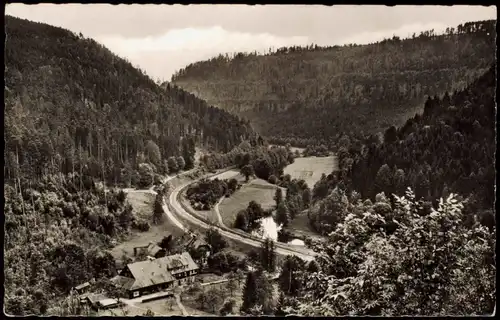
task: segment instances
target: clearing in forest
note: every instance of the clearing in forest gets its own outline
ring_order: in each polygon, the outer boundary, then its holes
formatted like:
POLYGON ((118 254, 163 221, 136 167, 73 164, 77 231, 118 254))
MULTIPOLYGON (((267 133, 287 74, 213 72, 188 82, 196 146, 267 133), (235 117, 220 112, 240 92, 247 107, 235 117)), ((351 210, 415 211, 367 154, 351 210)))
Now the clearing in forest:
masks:
MULTIPOLYGON (((247 208, 250 201, 255 201, 261 205, 265 209, 269 209, 275 205, 274 197, 277 186, 276 186, 261 179, 255 179, 244 185, 228 198, 225 198, 220 204, 219 208, 224 224, 229 227, 233 227, 236 216, 239 211, 247 208)), ((285 192, 284 188, 282 192, 285 192)))
POLYGON ((324 173, 327 175, 338 169, 338 165, 336 156, 331 156, 327 157, 312 157, 296 158, 293 164, 288 165, 284 170, 284 174, 289 174, 292 178, 305 180, 308 186, 312 189, 315 183, 320 180, 322 174, 324 173))
POLYGON ((124 254, 131 258, 133 257, 133 248, 146 245, 150 242, 158 242, 162 240, 164 236, 171 234, 176 238, 181 236, 185 233, 172 223, 165 214, 162 224, 154 225, 152 221, 153 207, 155 199, 155 195, 145 190, 146 191, 135 191, 127 193, 127 201, 133 206, 133 213, 136 218, 143 219, 150 223, 150 230, 143 232, 136 230, 132 230, 132 234, 124 241, 120 243, 111 250, 111 253, 115 259, 119 262, 124 254))
POLYGON ((234 169, 223 172, 219 175, 211 177, 210 176, 210 180, 215 180, 213 179, 217 178, 220 180, 229 179, 227 180, 234 178, 239 181, 246 179, 240 174, 240 170, 234 169))

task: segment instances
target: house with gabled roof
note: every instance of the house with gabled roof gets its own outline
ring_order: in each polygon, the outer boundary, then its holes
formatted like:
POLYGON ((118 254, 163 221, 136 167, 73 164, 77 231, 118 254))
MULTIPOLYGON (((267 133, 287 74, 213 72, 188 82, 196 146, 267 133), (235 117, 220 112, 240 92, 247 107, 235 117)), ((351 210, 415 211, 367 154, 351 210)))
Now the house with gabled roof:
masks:
POLYGON ((194 277, 198 272, 199 268, 187 251, 182 253, 163 257, 157 259, 137 262, 128 264, 119 275, 111 279, 111 282, 127 291, 130 298, 135 298, 147 294, 159 291, 172 289, 177 286, 194 282, 194 277))
POLYGON ((134 247, 134 256, 137 256, 139 252, 143 252, 148 256, 155 258, 157 258, 164 257, 166 254, 166 250, 162 248, 155 243, 151 241, 148 245, 142 246, 134 247))

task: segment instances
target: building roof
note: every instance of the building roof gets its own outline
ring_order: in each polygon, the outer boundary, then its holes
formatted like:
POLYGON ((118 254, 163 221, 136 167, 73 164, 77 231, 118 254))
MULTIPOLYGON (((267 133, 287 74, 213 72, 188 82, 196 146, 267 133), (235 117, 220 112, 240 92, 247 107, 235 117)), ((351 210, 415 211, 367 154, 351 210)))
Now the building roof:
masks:
POLYGON ((102 300, 107 299, 106 295, 102 294, 92 294, 88 296, 87 295, 87 299, 92 303, 90 304, 95 304, 97 302, 102 300))
POLYGON ((104 307, 114 305, 118 303, 117 299, 106 298, 106 299, 99 300, 99 304, 104 307))
POLYGON ((134 290, 164 283, 172 282, 176 280, 172 275, 181 272, 196 270, 198 267, 188 252, 184 252, 181 254, 176 254, 149 261, 144 261, 128 264, 127 266, 131 273, 134 279, 121 276, 117 276, 113 278, 114 283, 128 290, 134 290))
POLYGON ((207 242, 202 239, 199 239, 199 238, 195 240, 192 245, 193 245, 194 248, 198 248, 202 246, 206 246, 210 247, 210 246, 207 242))
POLYGON ((174 274, 176 273, 188 271, 197 270, 198 268, 197 264, 194 261, 188 252, 184 252, 181 254, 177 254, 164 257, 163 259, 165 259, 167 264, 167 269, 174 274), (177 269, 179 270, 172 270, 177 269))
POLYGON ((159 252, 164 249, 161 248, 161 247, 154 243, 150 243, 147 248, 148 253, 149 255, 154 257, 159 252))
POLYGON ((130 264, 127 266, 132 274, 135 280, 133 284, 130 289, 132 290, 152 286, 158 284, 171 282, 175 280, 167 269, 166 261, 162 258, 154 260, 148 261, 143 261, 130 264))
POLYGON ((90 286, 90 282, 86 282, 84 283, 79 285, 75 287, 76 290, 80 290, 85 288, 89 286, 90 286))

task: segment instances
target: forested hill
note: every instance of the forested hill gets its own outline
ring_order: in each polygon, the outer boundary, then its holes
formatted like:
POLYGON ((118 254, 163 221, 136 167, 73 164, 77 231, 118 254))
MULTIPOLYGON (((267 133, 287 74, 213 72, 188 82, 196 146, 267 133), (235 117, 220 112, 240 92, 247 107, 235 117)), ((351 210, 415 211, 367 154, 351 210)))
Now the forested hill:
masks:
POLYGON ((364 152, 357 155, 350 171, 354 189, 361 192, 363 196, 373 198, 377 192, 403 194, 405 186, 411 186, 417 197, 432 200, 447 196, 452 192, 470 198, 466 206, 471 212, 480 213, 485 209, 491 220, 485 224, 494 227, 494 218, 495 184, 495 120, 496 66, 492 66, 485 74, 465 89, 451 94, 446 93, 441 99, 434 97, 426 101, 423 114, 410 118, 401 128, 390 127, 385 131, 383 144, 371 143, 364 152))
MULTIPOLYGON (((446 199, 452 192, 466 199, 464 213, 468 224, 474 223, 474 217, 478 217, 482 224, 492 229, 495 225, 495 213, 494 209, 495 193, 495 120, 496 66, 492 66, 486 73, 465 89, 438 97, 429 98, 424 105, 424 112, 409 119, 399 128, 392 126, 387 129, 383 135, 372 135, 361 141, 344 136, 338 152, 340 173, 323 177, 314 187, 313 196, 321 202, 330 203, 335 195, 329 193, 338 186, 348 194, 358 193, 361 198, 376 201, 379 193, 384 192, 389 198, 394 194, 402 197, 409 186, 414 191, 416 199, 424 201, 424 207, 435 206, 441 197, 446 199)), ((345 215, 331 209, 321 211, 321 219, 312 219, 318 231, 329 233, 335 228, 335 222, 345 215)), ((318 212, 311 212, 310 217, 318 217, 318 212)), ((318 205, 314 211, 322 206, 318 205)))
POLYGON ((433 31, 426 31, 404 40, 395 37, 374 44, 325 47, 314 46, 283 48, 267 55, 247 54, 240 53, 232 57, 220 55, 213 59, 192 64, 181 70, 171 78, 174 83, 195 94, 213 105, 250 119, 258 131, 277 143, 290 142, 294 145, 303 146, 312 143, 324 143, 331 146, 340 133, 372 133, 391 125, 403 122, 415 113, 425 100, 426 95, 443 94, 445 90, 462 88, 486 71, 495 59, 496 20, 465 23, 456 28, 449 28, 444 35, 435 35, 433 31))
POLYGON ((137 168, 138 163, 147 162, 155 165, 162 172, 168 157, 182 155, 185 159, 187 168, 191 165, 195 142, 226 152, 253 134, 248 122, 212 106, 177 87, 171 87, 165 91, 141 71, 93 40, 61 28, 6 16, 5 75, 5 178, 10 179, 24 176, 36 179, 44 174, 78 172, 85 176, 102 177, 115 180, 123 173, 123 168, 137 168))

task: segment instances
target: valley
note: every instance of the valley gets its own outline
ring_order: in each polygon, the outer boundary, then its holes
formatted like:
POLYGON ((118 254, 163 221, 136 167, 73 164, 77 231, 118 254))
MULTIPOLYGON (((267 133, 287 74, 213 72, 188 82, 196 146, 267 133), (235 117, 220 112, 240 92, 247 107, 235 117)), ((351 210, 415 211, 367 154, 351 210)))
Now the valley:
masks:
MULTIPOLYGON (((291 15, 294 6, 280 6, 280 17, 272 14, 274 6, 162 6, 104 6, 87 5, 81 17, 95 16, 94 30, 74 16, 72 28, 60 23, 60 16, 72 16, 69 5, 44 7, 50 24, 18 14, 5 15, 4 166, 4 313, 13 316, 302 316, 485 316, 496 312, 496 77, 496 21, 489 15, 473 15, 472 5, 457 19, 451 19, 458 6, 439 7, 421 6, 425 15, 402 13, 402 7, 378 6, 379 14, 389 24, 391 14, 419 23, 399 22, 399 28, 416 28, 405 37, 379 30, 362 13, 366 6, 318 7, 291 15), (345 34, 376 39, 339 45, 339 27, 345 34), (247 19, 260 11, 259 31, 244 32, 258 25, 247 19), (315 30, 305 28, 299 21, 318 18, 315 30), (157 73, 176 65, 170 81, 157 73), (307 44, 320 34, 330 45, 307 44), (447 27, 439 32, 431 28, 438 22, 447 27), (238 29, 227 21, 228 16, 238 22, 238 29), (272 48, 253 50, 258 43, 272 48)), ((32 5, 32 15, 43 7, 32 5)))

